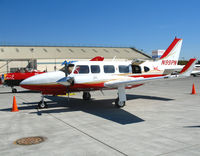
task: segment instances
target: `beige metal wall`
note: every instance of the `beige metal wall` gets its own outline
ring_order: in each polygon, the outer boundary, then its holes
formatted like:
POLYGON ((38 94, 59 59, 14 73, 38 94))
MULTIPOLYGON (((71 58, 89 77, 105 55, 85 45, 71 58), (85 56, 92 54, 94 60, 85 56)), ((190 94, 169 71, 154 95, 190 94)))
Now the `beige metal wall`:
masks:
POLYGON ((26 61, 13 61, 9 62, 9 60, 7 65, 7 61, 0 61, 0 74, 5 73, 7 73, 7 71, 10 72, 10 69, 13 68, 25 68, 28 64, 28 62, 26 61))
POLYGON ((114 57, 115 57, 120 60, 124 60, 141 59, 148 59, 151 57, 146 54, 136 49, 132 48, 118 48, 110 47, 112 48, 106 47, 48 47, 40 46, 42 47, 36 46, 0 46, 0 73, 4 73, 11 68, 20 68, 25 67, 29 64, 28 63, 27 61, 17 61, 15 60, 20 60, 27 59, 32 60, 36 59, 37 61, 37 69, 43 71, 47 69, 48 71, 52 71, 57 70, 61 68, 61 64, 65 59, 72 60, 88 60, 92 58, 97 56, 101 56, 108 60, 113 58, 114 57), (5 61, 9 61, 12 60, 7 66, 5 61))
MULTIPOLYGON (((90 59, 69 59, 71 60, 67 59, 38 59, 37 62, 37 69, 41 71, 48 70, 46 71, 51 71, 60 70, 63 66, 64 65, 60 65, 66 60, 67 61, 86 61, 90 59)), ((115 59, 118 61, 125 61, 128 59, 115 59)), ((104 59, 107 61, 111 61, 111 59, 104 59)))

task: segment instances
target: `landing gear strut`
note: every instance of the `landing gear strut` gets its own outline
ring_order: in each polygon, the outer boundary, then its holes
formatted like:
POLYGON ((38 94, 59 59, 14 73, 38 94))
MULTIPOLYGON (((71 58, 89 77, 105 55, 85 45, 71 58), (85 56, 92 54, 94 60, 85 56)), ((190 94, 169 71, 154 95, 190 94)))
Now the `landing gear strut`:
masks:
POLYGON ((90 100, 91 98, 91 94, 88 92, 83 92, 83 100, 90 100))
POLYGON ((46 102, 44 100, 44 96, 42 94, 42 99, 41 100, 38 104, 38 108, 41 109, 48 108, 48 106, 46 102))
POLYGON ((125 87, 124 86, 120 86, 119 88, 118 86, 118 97, 115 101, 115 106, 118 108, 124 107, 125 106, 126 98, 125 87))

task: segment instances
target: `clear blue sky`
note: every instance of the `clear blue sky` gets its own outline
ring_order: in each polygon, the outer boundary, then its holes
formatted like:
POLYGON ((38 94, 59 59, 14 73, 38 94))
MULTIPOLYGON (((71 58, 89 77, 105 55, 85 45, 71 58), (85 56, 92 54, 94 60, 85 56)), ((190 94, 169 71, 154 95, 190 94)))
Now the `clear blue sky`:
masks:
POLYGON ((166 49, 175 37, 183 38, 183 45, 181 53, 181 57, 189 58, 194 56, 200 59, 200 0, 0 0, 0 44, 16 44, 20 45, 24 44, 29 45, 39 44, 46 45, 90 45, 123 46, 133 46, 139 49, 143 49, 146 53, 151 54, 151 51, 155 49, 166 49))

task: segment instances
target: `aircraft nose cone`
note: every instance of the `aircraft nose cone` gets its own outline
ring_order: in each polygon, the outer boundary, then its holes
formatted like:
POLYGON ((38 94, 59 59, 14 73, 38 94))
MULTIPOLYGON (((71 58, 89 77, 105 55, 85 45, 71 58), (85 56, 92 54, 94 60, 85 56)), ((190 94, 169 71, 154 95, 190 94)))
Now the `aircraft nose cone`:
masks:
POLYGON ((56 71, 58 72, 52 72, 40 74, 33 76, 24 80, 20 83, 20 86, 27 89, 31 89, 33 85, 42 85, 47 84, 56 83, 56 81, 64 77, 65 77, 65 73, 60 71, 56 71))
POLYGON ((22 81, 21 80, 20 87, 22 85, 31 84, 31 78, 28 78, 26 79, 22 81))

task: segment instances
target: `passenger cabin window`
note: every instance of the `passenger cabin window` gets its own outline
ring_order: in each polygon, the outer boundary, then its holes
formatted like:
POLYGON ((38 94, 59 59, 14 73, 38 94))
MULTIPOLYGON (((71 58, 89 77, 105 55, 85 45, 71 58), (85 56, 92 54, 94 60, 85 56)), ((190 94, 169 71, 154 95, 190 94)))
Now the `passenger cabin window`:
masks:
POLYGON ((132 73, 141 73, 141 67, 137 65, 132 65, 132 73))
POLYGON ((74 71, 74 74, 88 74, 89 72, 89 66, 87 65, 77 65, 74 71))
POLYGON ((122 73, 129 73, 129 66, 123 65, 119 65, 119 72, 122 73))
POLYGON ((104 73, 114 73, 115 71, 115 69, 113 65, 104 65, 104 73))
POLYGON ((150 70, 148 67, 144 66, 144 71, 147 72, 150 70))
POLYGON ((100 69, 99 65, 91 65, 91 73, 100 73, 100 69))

